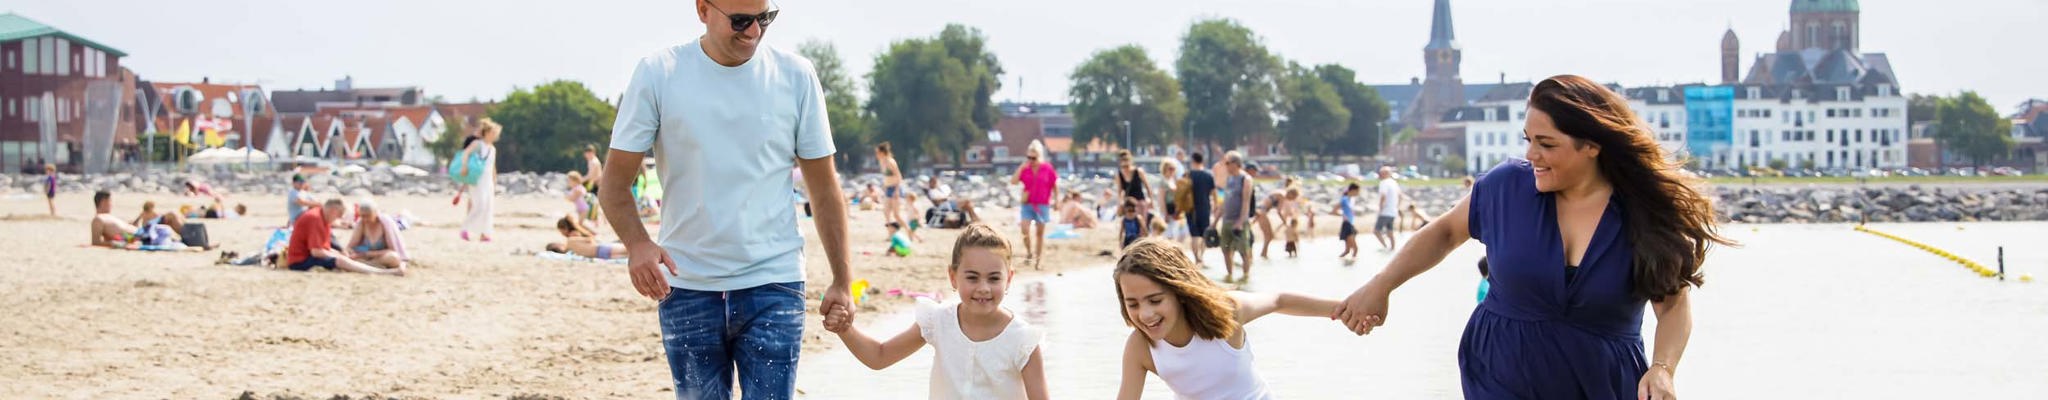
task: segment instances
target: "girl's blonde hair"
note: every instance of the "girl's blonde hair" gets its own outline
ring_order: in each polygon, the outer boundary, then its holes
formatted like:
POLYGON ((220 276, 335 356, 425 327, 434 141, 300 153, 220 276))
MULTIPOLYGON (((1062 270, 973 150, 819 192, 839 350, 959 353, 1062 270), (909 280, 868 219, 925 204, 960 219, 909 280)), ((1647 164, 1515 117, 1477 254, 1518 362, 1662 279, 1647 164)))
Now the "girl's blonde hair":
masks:
MULTIPOLYGON (((583 178, 582 174, 578 171, 569 171, 566 175, 566 179, 572 182, 580 183, 583 182, 583 178)), ((574 184, 571 185, 574 186, 574 184)))
MULTIPOLYGON (((1235 302, 1226 291, 1208 279, 1186 254, 1186 250, 1170 240, 1155 237, 1140 240, 1125 249, 1114 270, 1112 278, 1117 279, 1126 274, 1147 278, 1160 285, 1175 297, 1180 306, 1182 317, 1197 337, 1207 339, 1222 339, 1235 336, 1240 327, 1235 318, 1235 302)), ((1118 307, 1128 327, 1139 327, 1126 307, 1118 307)), ((1122 285, 1116 285, 1117 304, 1123 304, 1124 295, 1122 285)))
POLYGON ((1009 262, 1011 255, 1011 247, 1008 241, 992 227, 982 223, 973 223, 966 226, 955 241, 948 268, 949 273, 955 271, 960 267, 963 254, 966 249, 973 248, 979 248, 986 249, 996 254, 1003 261, 1005 270, 1009 268, 1009 262))
POLYGON ((1177 161, 1169 158, 1162 161, 1160 167, 1161 173, 1163 177, 1170 180, 1174 176, 1166 176, 1170 170, 1176 173, 1182 171, 1181 164, 1177 161))

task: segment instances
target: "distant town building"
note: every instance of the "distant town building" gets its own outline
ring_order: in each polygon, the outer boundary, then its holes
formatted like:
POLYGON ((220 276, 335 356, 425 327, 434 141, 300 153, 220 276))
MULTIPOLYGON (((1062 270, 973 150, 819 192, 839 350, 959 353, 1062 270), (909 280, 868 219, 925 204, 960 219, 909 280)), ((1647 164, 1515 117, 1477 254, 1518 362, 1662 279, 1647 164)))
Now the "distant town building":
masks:
POLYGON ((268 100, 269 94, 259 85, 214 83, 207 77, 198 82, 143 82, 143 98, 136 108, 141 115, 148 116, 139 122, 141 132, 168 136, 176 134, 182 125, 194 136, 185 138, 196 147, 224 147, 237 149, 251 146, 274 157, 288 153, 288 147, 281 140, 286 136, 276 112, 268 100), (219 146, 212 146, 203 139, 209 129, 224 141, 219 146))
POLYGON ((37 163, 54 163, 66 170, 94 172, 106 169, 116 161, 116 148, 126 154, 133 149, 136 130, 132 115, 123 112, 135 103, 135 75, 122 67, 121 60, 127 53, 84 37, 11 13, 0 14, 0 165, 10 170, 23 169, 37 163))

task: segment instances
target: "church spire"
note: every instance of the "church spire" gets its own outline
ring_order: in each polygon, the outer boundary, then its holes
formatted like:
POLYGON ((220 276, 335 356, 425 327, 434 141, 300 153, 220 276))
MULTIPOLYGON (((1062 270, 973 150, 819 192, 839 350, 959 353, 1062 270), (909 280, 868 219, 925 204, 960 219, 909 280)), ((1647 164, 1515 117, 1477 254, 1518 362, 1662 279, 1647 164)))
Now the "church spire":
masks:
POLYGON ((1430 39, 1425 49, 1458 49, 1459 45, 1455 38, 1449 0, 1435 0, 1430 39))

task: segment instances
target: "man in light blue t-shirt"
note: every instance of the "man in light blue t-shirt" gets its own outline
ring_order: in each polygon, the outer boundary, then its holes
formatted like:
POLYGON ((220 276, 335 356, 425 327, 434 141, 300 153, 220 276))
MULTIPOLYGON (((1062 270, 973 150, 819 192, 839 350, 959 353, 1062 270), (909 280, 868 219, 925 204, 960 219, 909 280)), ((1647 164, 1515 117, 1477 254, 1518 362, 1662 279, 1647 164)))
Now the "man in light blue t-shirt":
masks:
POLYGON ((802 238, 790 198, 793 170, 800 169, 808 194, 828 201, 813 201, 816 228, 834 277, 819 310, 851 305, 848 290, 851 275, 846 260, 846 211, 833 161, 834 152, 821 84, 811 63, 797 54, 758 44, 777 13, 766 0, 698 0, 695 8, 707 31, 695 41, 660 51, 639 61, 619 107, 599 195, 603 212, 627 248, 629 274, 637 292, 658 301, 660 327, 678 398, 731 398, 735 377, 744 398, 794 398, 794 374, 801 347, 805 302, 802 238), (662 209, 659 240, 649 238, 629 190, 648 152, 655 157, 662 209))

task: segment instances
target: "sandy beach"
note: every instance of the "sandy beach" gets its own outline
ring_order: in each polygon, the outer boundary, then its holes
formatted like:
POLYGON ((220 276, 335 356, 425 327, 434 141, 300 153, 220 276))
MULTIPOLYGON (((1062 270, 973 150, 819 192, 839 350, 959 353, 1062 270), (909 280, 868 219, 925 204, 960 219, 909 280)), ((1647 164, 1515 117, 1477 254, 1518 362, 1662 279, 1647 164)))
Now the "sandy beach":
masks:
MULTIPOLYGON (((246 391, 324 398, 337 394, 443 398, 498 397, 527 394, 584 398, 642 398, 666 396, 669 376, 659 340, 654 303, 633 293, 623 265, 543 259, 531 253, 559 238, 552 224, 570 205, 551 197, 498 198, 495 242, 466 242, 457 237, 462 210, 443 196, 379 198, 380 210, 411 212, 425 222, 404 232, 413 260, 410 277, 396 278, 325 272, 301 273, 246 266, 214 265, 220 251, 163 253, 88 248, 91 193, 61 193, 58 217, 48 217, 42 199, 17 195, 0 201, 0 250, 11 262, 0 263, 0 311, 11 317, 0 331, 0 393, 17 398, 227 398, 246 391)), ((881 291, 948 292, 944 267, 956 231, 925 229, 912 258, 881 256, 886 240, 880 211, 853 211, 851 260, 856 276, 881 291)), ((251 253, 285 220, 282 196, 230 195, 229 204, 248 204, 252 215, 237 219, 201 220, 220 249, 251 253)), ((1111 263, 1114 231, 1090 228, 1078 239, 1049 240, 1042 272, 1021 266, 1021 279, 1111 263)), ((116 193, 114 215, 131 218, 145 201, 156 201, 161 209, 202 202, 194 197, 116 193)), ((807 288, 813 304, 831 278, 821 248, 814 239, 807 242, 807 288)), ((835 348, 839 341, 821 328, 813 313, 804 334, 807 354, 835 348)), ((861 305, 863 315, 881 316, 913 301, 880 293, 861 305)), ((1000 232, 1017 232, 1015 210, 980 210, 1000 232)), ((1325 218, 1319 229, 1332 236, 1335 219, 1325 218)), ((801 221, 805 237, 816 238, 809 220, 801 221)), ((337 241, 352 232, 337 230, 337 241)))

